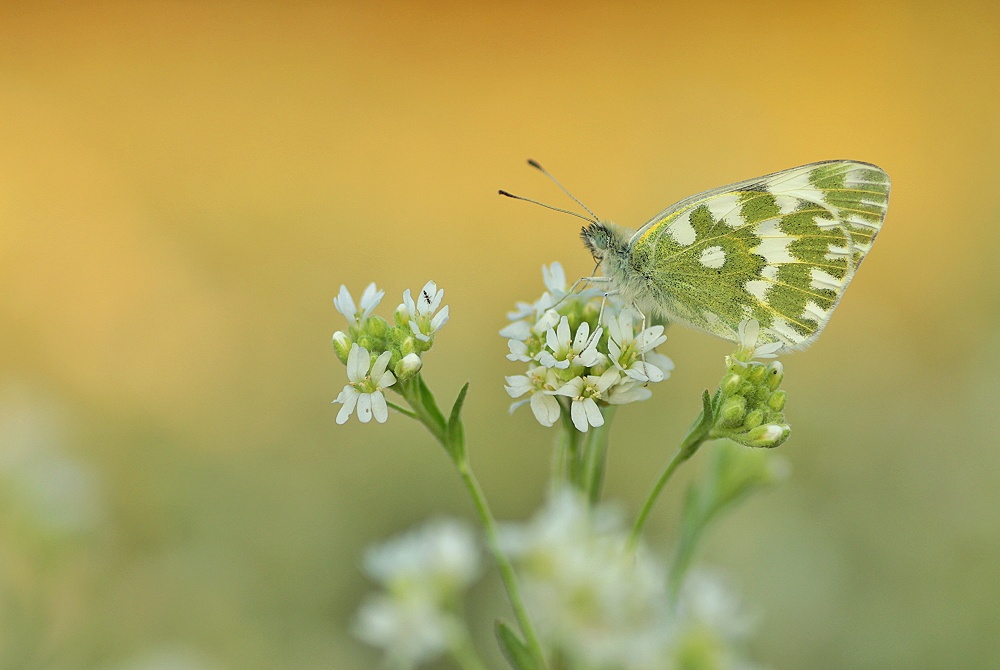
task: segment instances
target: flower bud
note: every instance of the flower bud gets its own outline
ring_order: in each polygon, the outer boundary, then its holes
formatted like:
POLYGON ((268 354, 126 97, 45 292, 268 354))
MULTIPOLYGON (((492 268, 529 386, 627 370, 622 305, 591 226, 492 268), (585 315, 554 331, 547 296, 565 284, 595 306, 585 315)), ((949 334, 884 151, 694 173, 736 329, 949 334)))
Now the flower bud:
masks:
POLYGON ((767 402, 768 407, 776 412, 782 411, 786 403, 787 395, 785 391, 779 391, 774 392, 768 397, 767 402))
POLYGON ((748 446, 755 447, 771 448, 779 446, 787 439, 790 434, 790 427, 786 425, 770 424, 755 427, 745 435, 745 441, 740 440, 748 446))
POLYGON ((728 373, 720 383, 720 388, 724 396, 733 396, 739 388, 742 382, 742 378, 737 373, 728 373))
POLYGON ((422 368, 422 361, 421 357, 414 353, 409 353, 400 360, 396 365, 394 369, 395 375, 399 380, 404 381, 414 376, 422 368))
POLYGON ((749 381, 754 384, 758 384, 766 377, 766 370, 765 366, 755 363, 751 363, 751 367, 748 376, 749 381))
POLYGON ((719 424, 725 427, 734 427, 742 424, 746 410, 746 401, 744 397, 738 395, 729 398, 723 402, 719 412, 719 424))
POLYGON ((398 326, 404 326, 408 328, 408 324, 410 320, 410 314, 405 304, 400 304, 396 309, 394 313, 394 320, 398 326))
POLYGON ((365 332, 375 338, 383 339, 387 336, 389 329, 388 323, 380 317, 374 316, 368 318, 365 322, 364 328, 365 332))
POLYGON ((771 390, 777 390, 778 387, 783 379, 783 365, 778 361, 774 361, 767 367, 769 374, 767 384, 771 390))
POLYGON ((340 361, 346 365, 352 342, 348 336, 343 331, 336 331, 333 335, 332 341, 335 353, 340 361))
POLYGON ((763 412, 759 409, 755 409, 747 414, 743 422, 744 427, 748 430, 750 430, 760 426, 764 418, 763 412))

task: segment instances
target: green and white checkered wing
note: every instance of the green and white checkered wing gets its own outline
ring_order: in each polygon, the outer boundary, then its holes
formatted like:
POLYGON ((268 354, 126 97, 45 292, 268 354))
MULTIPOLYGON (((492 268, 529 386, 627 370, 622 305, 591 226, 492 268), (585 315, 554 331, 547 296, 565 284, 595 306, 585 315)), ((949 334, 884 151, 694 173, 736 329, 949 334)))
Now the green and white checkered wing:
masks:
POLYGON ((807 347, 818 336, 876 237, 886 213, 890 187, 889 175, 876 166, 856 161, 836 160, 802 166, 698 194, 671 206, 642 227, 629 240, 630 265, 647 280, 636 302, 670 318, 735 342, 739 322, 753 317, 761 324, 761 342, 782 342, 784 351, 807 347))

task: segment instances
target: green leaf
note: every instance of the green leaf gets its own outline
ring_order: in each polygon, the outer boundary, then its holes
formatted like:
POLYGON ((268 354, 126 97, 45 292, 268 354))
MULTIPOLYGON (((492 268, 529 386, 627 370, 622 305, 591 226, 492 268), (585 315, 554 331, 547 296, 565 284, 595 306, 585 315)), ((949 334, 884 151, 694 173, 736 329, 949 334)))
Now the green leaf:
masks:
POLYGON ((457 463, 465 460, 466 454, 465 450, 464 427, 461 418, 461 412, 463 408, 470 382, 466 382, 460 391, 453 405, 447 425, 447 443, 446 447, 453 461, 457 463))
POLYGON ((434 429, 441 439, 445 436, 446 426, 446 422, 443 414, 437 405, 433 394, 425 382, 421 374, 417 374, 415 378, 420 403, 425 413, 434 424, 434 429))
POLYGON ((543 670, 535 662, 527 646, 514 631, 501 621, 497 620, 495 626, 495 632, 505 657, 512 667, 518 670, 543 670))

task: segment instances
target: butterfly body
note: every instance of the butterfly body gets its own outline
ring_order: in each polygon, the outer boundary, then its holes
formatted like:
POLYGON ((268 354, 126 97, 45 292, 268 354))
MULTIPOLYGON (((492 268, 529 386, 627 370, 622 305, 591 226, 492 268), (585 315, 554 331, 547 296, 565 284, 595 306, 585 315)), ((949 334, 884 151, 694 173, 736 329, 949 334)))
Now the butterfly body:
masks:
POLYGON ((694 195, 669 207, 634 232, 608 222, 596 222, 584 228, 581 235, 614 292, 647 314, 653 313, 732 341, 738 341, 738 324, 746 318, 756 319, 761 326, 760 342, 781 342, 784 351, 805 348, 818 337, 881 227, 887 209, 890 184, 888 175, 877 166, 857 161, 840 160, 815 163, 740 182, 694 195))

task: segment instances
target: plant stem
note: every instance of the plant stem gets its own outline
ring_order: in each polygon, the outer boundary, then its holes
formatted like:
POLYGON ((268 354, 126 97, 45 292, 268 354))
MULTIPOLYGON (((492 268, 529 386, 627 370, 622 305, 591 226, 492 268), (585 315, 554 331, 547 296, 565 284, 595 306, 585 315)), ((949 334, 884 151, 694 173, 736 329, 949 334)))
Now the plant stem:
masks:
POLYGON ((627 545, 629 550, 633 550, 636 546, 647 518, 657 498, 667 482, 678 467, 687 458, 683 456, 683 451, 679 449, 666 467, 654 486, 647 498, 637 518, 629 537, 627 545))
POLYGON ((454 464, 469 493, 485 532, 488 547, 496 563, 526 644, 538 669, 544 670, 546 665, 544 654, 521 595, 513 566, 499 546, 497 525, 480 484, 472 471, 465 449, 463 431, 456 433, 449 429, 450 424, 438 408, 429 389, 425 386, 419 374, 407 383, 401 385, 400 392, 411 407, 416 419, 421 422, 442 445, 454 464))
POLYGON ((587 496, 591 504, 596 504, 600 497, 600 492, 603 482, 611 420, 612 420, 617 409, 613 404, 603 409, 604 424, 589 431, 585 439, 582 458, 581 489, 587 496))
POLYGON ((703 394, 703 410, 684 439, 680 447, 668 464, 653 487, 638 516, 629 537, 627 544, 629 550, 634 550, 637 545, 644 525, 656 500, 669 479, 680 465, 694 454, 703 442, 709 439, 715 412, 709 395, 707 391, 703 394))
POLYGON ((513 566, 499 546, 496 522, 486 500, 484 493, 467 460, 456 464, 459 473, 468 490, 485 531, 488 546, 495 559, 521 630, 525 638, 525 642, 533 656, 538 668, 546 668, 543 652, 521 595, 513 566))

